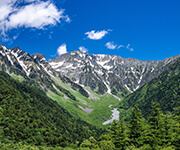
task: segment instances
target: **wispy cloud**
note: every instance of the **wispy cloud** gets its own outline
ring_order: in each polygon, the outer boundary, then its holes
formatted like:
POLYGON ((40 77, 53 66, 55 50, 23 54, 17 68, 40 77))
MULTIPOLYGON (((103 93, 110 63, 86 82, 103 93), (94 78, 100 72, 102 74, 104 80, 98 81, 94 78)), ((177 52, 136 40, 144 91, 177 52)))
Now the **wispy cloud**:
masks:
POLYGON ((131 51, 134 51, 134 49, 132 48, 128 49, 131 51))
MULTIPOLYGON (((30 2, 33 2, 36 1, 36 0, 25 0, 25 2, 30 3, 30 2)), ((37 1, 39 1, 37 0, 37 1)))
POLYGON ((125 48, 131 51, 134 51, 134 49, 130 47, 130 44, 127 45, 127 46, 115 44, 112 40, 111 42, 107 42, 105 45, 107 48, 112 50, 116 49, 125 48))
POLYGON ((109 49, 119 49, 126 46, 122 45, 119 45, 119 46, 112 41, 110 42, 108 42, 104 45, 109 49))
POLYGON ((113 31, 109 29, 107 30, 97 31, 93 30, 89 32, 87 32, 84 34, 88 36, 86 37, 93 40, 100 40, 101 39, 107 34, 111 31, 113 31))
POLYGON ((79 50, 83 52, 87 52, 89 50, 83 46, 81 46, 80 45, 79 50))
POLYGON ((58 55, 61 55, 67 53, 67 47, 65 46, 68 46, 64 43, 58 47, 57 51, 58 55))
POLYGON ((116 48, 119 49, 124 47, 124 45, 120 45, 116 48))
POLYGON ((128 50, 133 51, 135 50, 129 46, 131 45, 129 43, 126 47, 128 50))
POLYGON ((114 44, 113 40, 112 42, 108 42, 104 45, 109 49, 116 49, 117 48, 117 44, 114 44))
POLYGON ((61 23, 62 19, 66 22, 70 22, 70 18, 65 14, 65 10, 64 9, 60 9, 60 10, 50 1, 32 0, 21 0, 23 1, 16 0, 1 0, 0 3, 0 28, 1 36, 6 36, 6 33, 10 30, 19 28, 23 27, 27 28, 44 29, 44 27, 48 26, 49 25, 55 26, 57 23, 61 23), (20 5, 20 2, 24 2, 22 1, 27 2, 20 5))
POLYGON ((128 50, 130 46, 130 45, 129 43, 126 47, 128 50))

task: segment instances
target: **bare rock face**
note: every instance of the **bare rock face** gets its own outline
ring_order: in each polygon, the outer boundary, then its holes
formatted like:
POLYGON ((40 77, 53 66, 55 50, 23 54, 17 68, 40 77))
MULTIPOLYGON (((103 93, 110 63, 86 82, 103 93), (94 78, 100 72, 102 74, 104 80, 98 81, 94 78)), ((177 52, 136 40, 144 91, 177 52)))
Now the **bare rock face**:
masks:
POLYGON ((159 75, 171 64, 177 59, 180 55, 164 59, 163 61, 142 61, 135 59, 130 58, 126 59, 119 56, 113 55, 105 55, 101 54, 93 55, 95 54, 88 55, 88 52, 84 53, 80 51, 72 51, 74 52, 67 53, 59 56, 49 61, 49 63, 53 69, 65 75, 77 83, 85 86, 89 86, 92 90, 100 94, 102 94, 106 92, 115 94, 121 92, 126 94, 127 90, 131 92, 135 91, 140 87, 144 85, 159 75))
POLYGON ((99 94, 103 94, 107 93, 115 95, 120 95, 124 96, 130 92, 132 92, 136 90, 158 76, 171 64, 175 62, 175 61, 180 55, 164 59, 163 61, 142 61, 135 59, 130 58, 126 59, 119 56, 113 55, 93 54, 89 55, 87 52, 75 51, 61 55, 49 61, 47 61, 44 55, 35 53, 37 54, 30 55, 22 50, 18 47, 8 49, 4 46, 0 44, 0 70, 10 73, 18 74, 29 78, 33 80, 45 89, 49 89, 54 90, 55 82, 52 78, 57 77, 65 83, 71 85, 74 89, 78 89, 84 96, 88 97, 88 93, 84 90, 84 86, 99 94))
POLYGON ((52 91, 57 94, 59 94, 59 90, 70 98, 74 100, 76 100, 76 99, 68 90, 63 87, 59 86, 54 79, 55 78, 62 81, 63 82, 70 85, 73 89, 78 90, 82 95, 87 97, 89 96, 87 92, 79 85, 75 83, 65 76, 59 72, 53 69, 46 59, 44 55, 35 53, 37 54, 30 55, 27 53, 23 51, 18 47, 13 48, 8 50, 5 46, 1 45, 0 46, 0 70, 6 72, 10 74, 20 75, 20 76, 24 77, 24 82, 33 85, 35 84, 42 88, 43 90, 48 91, 48 90, 52 91))

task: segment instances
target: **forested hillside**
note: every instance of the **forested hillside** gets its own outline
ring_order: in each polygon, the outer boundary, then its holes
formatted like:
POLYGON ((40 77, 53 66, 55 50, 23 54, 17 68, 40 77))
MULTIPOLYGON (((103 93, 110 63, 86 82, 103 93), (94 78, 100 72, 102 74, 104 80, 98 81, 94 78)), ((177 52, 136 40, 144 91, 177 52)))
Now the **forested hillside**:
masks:
POLYGON ((77 146, 77 145, 69 143, 68 147, 64 148, 58 147, 60 146, 54 147, 50 145, 46 145, 37 146, 30 143, 21 143, 23 142, 6 144, 0 142, 0 149, 5 150, 23 149, 24 150, 28 149, 43 150, 74 150, 72 149, 79 150, 179 150, 180 144, 180 107, 175 109, 173 114, 169 113, 163 114, 159 108, 157 103, 153 102, 151 111, 150 116, 146 119, 143 118, 140 110, 136 104, 133 109, 131 118, 129 123, 125 122, 122 118, 119 122, 114 121, 111 127, 103 134, 99 138, 95 138, 92 136, 86 139, 77 146))
POLYGON ((159 106, 163 113, 164 113, 168 111, 173 112, 175 107, 176 107, 180 106, 180 59, 178 59, 178 60, 159 76, 151 81, 147 84, 128 96, 123 100, 120 102, 119 107, 122 113, 121 116, 127 116, 124 118, 128 118, 130 117, 130 113, 128 112, 131 112, 132 108, 135 104, 138 104, 140 109, 142 112, 143 116, 147 118, 149 116, 151 108, 151 103, 152 101, 157 102, 160 104, 159 106))
POLYGON ((130 123, 124 122, 123 118, 117 123, 115 120, 112 125, 106 134, 101 135, 99 139, 93 141, 89 137, 89 140, 84 140, 82 144, 80 146, 80 150, 83 150, 83 148, 95 149, 100 150, 98 149, 105 150, 114 150, 112 149, 121 150, 179 150, 180 146, 180 107, 176 108, 173 114, 169 113, 163 114, 161 110, 159 108, 159 104, 154 102, 152 104, 151 102, 152 109, 151 109, 149 117, 145 120, 141 113, 141 112, 137 105, 135 105, 131 114, 130 123))
POLYGON ((0 72, 0 134, 0 138, 2 143, 21 142, 25 144, 38 145, 47 145, 54 146, 58 145, 63 147, 72 144, 77 144, 85 138, 88 138, 93 135, 96 139, 103 131, 83 121, 79 120, 74 120, 70 114, 64 109, 54 101, 47 97, 44 92, 33 88, 19 82, 13 79, 7 74, 3 72, 0 72))

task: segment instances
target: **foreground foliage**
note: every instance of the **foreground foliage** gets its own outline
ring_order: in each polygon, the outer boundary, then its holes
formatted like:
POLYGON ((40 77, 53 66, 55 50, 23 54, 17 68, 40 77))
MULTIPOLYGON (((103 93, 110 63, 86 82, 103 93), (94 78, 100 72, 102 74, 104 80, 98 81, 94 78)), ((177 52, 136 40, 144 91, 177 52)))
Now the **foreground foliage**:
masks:
POLYGON ((24 150, 28 149, 35 150, 70 150, 74 149, 79 150, 133 150, 178 150, 180 146, 180 108, 177 108, 174 112, 176 113, 172 114, 169 113, 163 114, 158 107, 158 103, 152 103, 152 111, 150 116, 148 119, 144 119, 137 105, 133 109, 131 119, 129 123, 125 123, 122 119, 118 122, 114 121, 111 127, 108 131, 100 136, 97 140, 92 136, 89 138, 84 140, 79 146, 79 148, 77 144, 69 144, 69 147, 63 148, 59 146, 52 147, 50 146, 36 146, 19 143, 13 144, 14 143, 8 144, 0 143, 0 149, 5 150, 21 149, 24 150))
POLYGON ((54 101, 49 98, 42 92, 16 81, 4 72, 0 72, 0 133, 0 141, 3 143, 22 142, 22 144, 45 145, 56 146, 60 146, 64 147, 72 143, 76 144, 83 141, 83 139, 93 136, 97 138, 103 131, 81 120, 76 120, 64 109, 54 101))
POLYGON ((174 114, 169 113, 163 114, 160 110, 158 104, 158 103, 153 102, 152 105, 152 109, 150 117, 148 119, 144 119, 137 105, 133 108, 133 113, 132 111, 131 119, 129 123, 126 123, 122 120, 119 122, 114 121, 111 127, 107 133, 100 136, 100 137, 97 141, 93 140, 93 143, 91 139, 83 141, 83 143, 79 146, 82 147, 91 149, 95 148, 98 149, 109 150, 113 149, 124 150, 178 150, 180 147, 180 107, 176 109, 174 114))

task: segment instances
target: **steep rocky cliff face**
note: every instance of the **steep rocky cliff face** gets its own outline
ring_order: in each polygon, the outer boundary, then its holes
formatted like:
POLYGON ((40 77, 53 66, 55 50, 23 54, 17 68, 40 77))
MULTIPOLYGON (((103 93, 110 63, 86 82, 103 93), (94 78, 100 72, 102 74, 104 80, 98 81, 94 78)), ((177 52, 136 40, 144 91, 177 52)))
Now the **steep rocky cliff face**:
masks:
POLYGON ((119 56, 113 55, 114 56, 108 55, 98 54, 96 55, 92 54, 90 55, 86 52, 84 53, 80 51, 74 51, 72 52, 61 55, 54 59, 49 61, 49 64, 57 71, 67 76, 75 82, 82 85, 91 87, 90 88, 94 91, 100 94, 106 93, 113 93, 115 94, 119 92, 127 93, 127 90, 131 92, 135 91, 140 87, 144 85, 156 77, 161 73, 180 56, 176 56, 164 59, 163 61, 142 61, 135 59, 130 58, 126 59, 119 56))
POLYGON ((1 45, 0 46, 0 70, 4 71, 10 74, 23 77, 24 82, 28 84, 36 86, 46 91, 50 90, 59 95, 63 96, 64 94, 73 99, 74 100, 76 99, 66 88, 57 84, 58 80, 70 85, 73 89, 78 90, 83 95, 87 97, 88 97, 88 93, 79 85, 71 81, 71 80, 60 73, 54 70, 49 64, 44 55, 40 54, 33 54, 32 56, 27 53, 23 51, 18 47, 13 48, 8 50, 5 46, 1 45), (54 79, 57 78, 56 80, 54 79))
POLYGON ((65 83, 70 85, 74 88, 79 90, 84 96, 88 97, 87 91, 83 90, 83 86, 88 87, 93 91, 101 95, 105 93, 124 96, 129 92, 127 91, 133 92, 153 79, 163 72, 166 68, 176 60, 180 56, 176 56, 164 59, 163 61, 142 61, 135 59, 130 58, 126 59, 119 56, 113 55, 94 54, 88 55, 88 52, 75 51, 61 55, 49 61, 47 61, 44 55, 40 54, 36 54, 30 55, 22 50, 18 47, 8 49, 4 46, 0 44, 0 69, 7 72, 21 75, 27 78, 32 79, 38 83, 42 87, 46 90, 50 89, 55 91, 55 83, 52 77, 57 77, 65 83))

